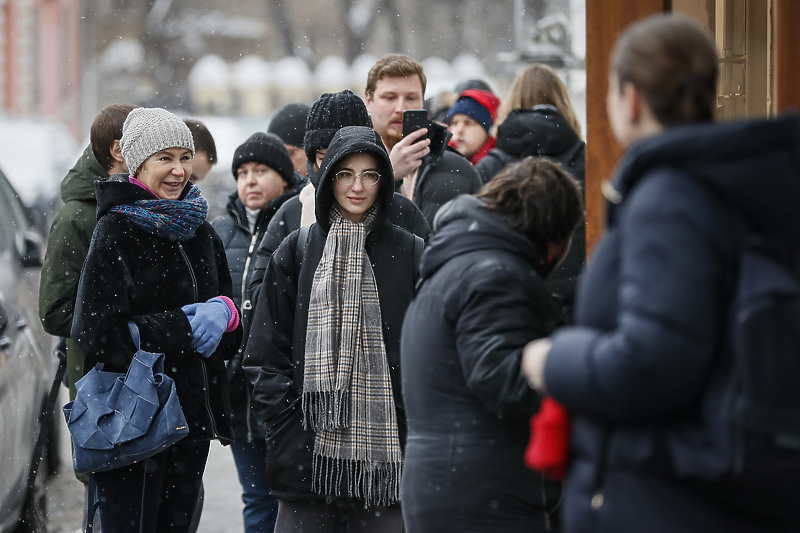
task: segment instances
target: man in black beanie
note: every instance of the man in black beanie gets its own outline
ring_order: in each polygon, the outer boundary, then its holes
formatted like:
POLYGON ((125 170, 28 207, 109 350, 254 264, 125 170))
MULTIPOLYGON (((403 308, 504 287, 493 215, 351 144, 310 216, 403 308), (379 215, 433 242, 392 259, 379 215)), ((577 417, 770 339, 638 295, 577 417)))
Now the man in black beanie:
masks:
POLYGON ((303 147, 303 141, 306 130, 306 121, 310 106, 303 103, 290 103, 280 109, 271 120, 267 132, 275 134, 282 139, 285 144, 293 163, 295 172, 305 176, 307 159, 303 147))
MULTIPOLYGON (((308 159, 307 166, 310 183, 303 188, 297 197, 288 201, 277 212, 268 226, 267 231, 258 248, 255 259, 255 266, 248 288, 253 307, 259 295, 261 283, 272 253, 288 234, 301 227, 311 225, 316 221, 315 210, 315 188, 319 178, 319 166, 332 139, 338 130, 347 126, 364 126, 371 127, 371 121, 365 104, 362 99, 348 89, 337 93, 325 93, 312 105, 308 113, 303 146, 308 159)), ((426 240, 431 232, 430 226, 413 202, 399 194, 395 194, 391 206, 392 223, 426 240)))
MULTIPOLYGON (((294 166, 287 149, 282 140, 276 134, 256 132, 235 150, 231 168, 238 189, 229 196, 226 215, 212 223, 222 239, 233 282, 234 301, 240 308, 245 340, 250 327, 252 307, 245 290, 254 265, 255 246, 266 232, 268 224, 280 206, 297 194, 294 166)), ((242 372, 243 349, 240 349, 227 364, 226 375, 229 383, 232 425, 235 439, 231 447, 243 491, 245 531, 272 531, 277 515, 277 500, 271 497, 264 466, 266 456, 265 439, 265 428, 257 423, 257 417, 250 407, 251 385, 242 372)))

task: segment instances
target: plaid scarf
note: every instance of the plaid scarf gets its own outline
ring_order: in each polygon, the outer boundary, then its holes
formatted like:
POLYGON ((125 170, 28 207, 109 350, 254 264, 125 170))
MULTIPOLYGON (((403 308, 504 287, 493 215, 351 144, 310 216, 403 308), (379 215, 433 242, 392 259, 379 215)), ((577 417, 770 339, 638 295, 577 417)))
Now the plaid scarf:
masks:
POLYGON ((120 213, 142 229, 154 235, 174 241, 186 241, 193 237, 198 227, 206 220, 208 208, 207 201, 201 196, 200 189, 193 184, 186 196, 183 200, 169 200, 163 199, 141 200, 136 201, 131 204, 120 204, 109 210, 120 213))
POLYGON ((364 246, 366 235, 377 219, 377 209, 369 210, 360 224, 349 221, 334 207, 331 214, 331 226, 320 263, 314 275, 309 304, 302 403, 305 428, 316 432, 313 460, 313 490, 321 494, 343 496, 339 493, 343 476, 347 476, 348 497, 363 499, 367 506, 386 506, 399 500, 402 459, 394 400, 383 338, 379 297, 372 267, 364 246))

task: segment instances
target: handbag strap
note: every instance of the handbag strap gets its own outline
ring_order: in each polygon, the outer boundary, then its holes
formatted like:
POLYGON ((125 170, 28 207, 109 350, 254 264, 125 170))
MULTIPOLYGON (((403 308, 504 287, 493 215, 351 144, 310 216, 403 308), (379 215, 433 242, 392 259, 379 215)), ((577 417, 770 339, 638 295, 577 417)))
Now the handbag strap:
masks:
POLYGON ((93 525, 96 513, 100 503, 96 496, 95 475, 92 471, 88 476, 89 477, 87 495, 87 508, 85 532, 88 533, 93 533, 93 525))
POLYGON ((136 347, 137 351, 140 350, 140 335, 138 327, 136 323, 132 321, 128 321, 128 325, 131 335, 133 341, 136 347))

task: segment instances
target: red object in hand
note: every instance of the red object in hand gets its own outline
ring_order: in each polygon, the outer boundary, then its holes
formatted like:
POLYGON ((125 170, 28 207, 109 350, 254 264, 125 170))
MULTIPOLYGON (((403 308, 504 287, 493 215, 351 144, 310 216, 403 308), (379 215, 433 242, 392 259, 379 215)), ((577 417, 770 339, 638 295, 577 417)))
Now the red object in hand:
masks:
POLYGON ((547 477, 559 481, 564 479, 568 461, 570 424, 569 416, 565 408, 550 397, 544 397, 541 403, 539 412, 530 418, 530 424, 531 435, 528 446, 525 452, 524 461, 529 468, 540 471, 547 477))

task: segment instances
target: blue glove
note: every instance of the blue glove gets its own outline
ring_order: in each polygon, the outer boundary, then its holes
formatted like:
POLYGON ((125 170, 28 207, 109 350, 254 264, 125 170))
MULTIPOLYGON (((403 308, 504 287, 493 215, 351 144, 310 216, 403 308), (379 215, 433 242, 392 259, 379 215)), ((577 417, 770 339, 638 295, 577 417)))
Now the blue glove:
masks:
POLYGON ((204 357, 208 357, 215 351, 218 346, 231 318, 231 312, 227 305, 221 299, 213 298, 204 303, 196 303, 181 307, 189 320, 193 335, 191 347, 204 357))

